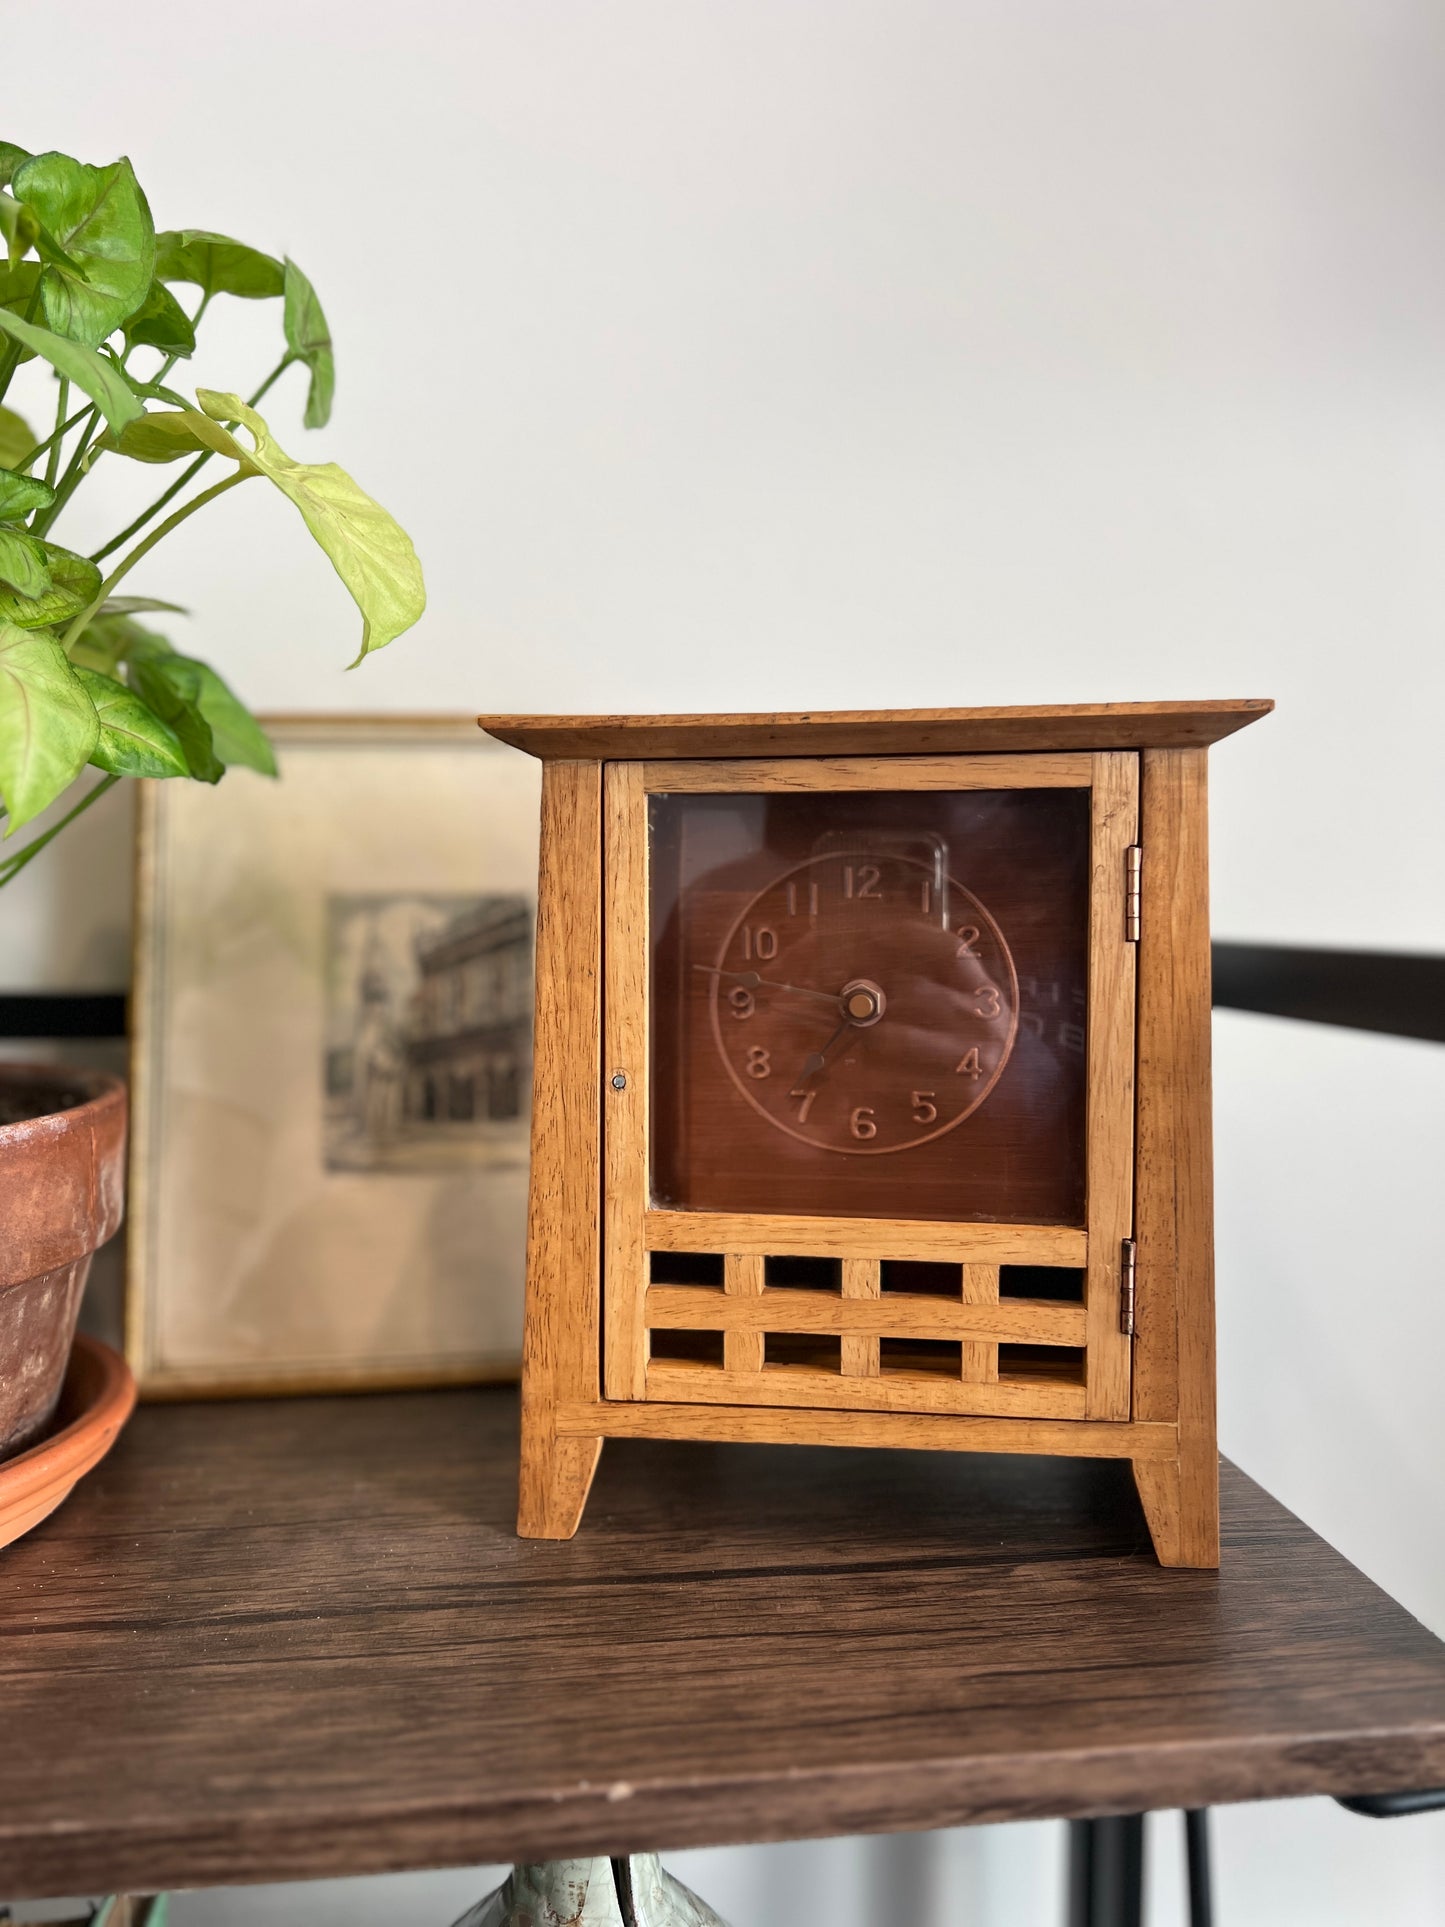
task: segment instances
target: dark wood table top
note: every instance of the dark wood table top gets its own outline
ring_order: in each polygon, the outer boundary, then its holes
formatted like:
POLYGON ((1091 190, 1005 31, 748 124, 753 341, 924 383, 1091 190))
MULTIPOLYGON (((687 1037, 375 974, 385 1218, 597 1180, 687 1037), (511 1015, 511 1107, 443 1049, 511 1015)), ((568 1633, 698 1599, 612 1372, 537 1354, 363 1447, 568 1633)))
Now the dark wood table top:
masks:
POLYGON ((882 1830, 1445 1783, 1445 1646, 1243 1475, 1225 1468, 1225 1563, 1219 1575, 1159 1570, 1121 1463, 611 1442, 579 1537, 566 1544, 514 1538, 515 1400, 509 1392, 448 1392, 142 1409, 110 1458, 52 1519, 0 1557, 0 1893, 35 1895, 212 1884, 882 1830))

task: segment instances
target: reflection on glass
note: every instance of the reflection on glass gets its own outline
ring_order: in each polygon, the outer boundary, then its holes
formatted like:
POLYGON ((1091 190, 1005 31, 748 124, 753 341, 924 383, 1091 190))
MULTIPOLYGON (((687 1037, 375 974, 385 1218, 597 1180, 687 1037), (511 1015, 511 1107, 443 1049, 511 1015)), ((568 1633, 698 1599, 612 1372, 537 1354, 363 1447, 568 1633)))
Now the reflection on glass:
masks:
POLYGON ((1083 1223, 1084 1021, 1088 915, 1088 794, 1079 790, 657 796, 650 800, 653 1054, 652 1143, 654 1200, 660 1205, 788 1213, 1083 1223))

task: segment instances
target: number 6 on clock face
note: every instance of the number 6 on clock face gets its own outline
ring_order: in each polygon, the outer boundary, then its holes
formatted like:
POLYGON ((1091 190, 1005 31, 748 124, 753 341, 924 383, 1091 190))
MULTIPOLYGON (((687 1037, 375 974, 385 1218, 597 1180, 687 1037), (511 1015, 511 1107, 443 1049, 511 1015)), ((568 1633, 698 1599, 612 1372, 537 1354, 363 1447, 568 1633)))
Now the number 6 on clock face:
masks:
POLYGON ((952 875, 940 879, 924 860, 860 842, 782 869, 740 907, 713 958, 695 967, 708 972, 713 1042, 737 1091, 771 1126, 822 1151, 843 1156, 899 1156, 955 1128, 983 1104, 1005 1070, 1018 1030, 1018 977, 1005 935, 985 905, 952 875), (941 920, 933 902, 941 881, 950 921, 941 920))

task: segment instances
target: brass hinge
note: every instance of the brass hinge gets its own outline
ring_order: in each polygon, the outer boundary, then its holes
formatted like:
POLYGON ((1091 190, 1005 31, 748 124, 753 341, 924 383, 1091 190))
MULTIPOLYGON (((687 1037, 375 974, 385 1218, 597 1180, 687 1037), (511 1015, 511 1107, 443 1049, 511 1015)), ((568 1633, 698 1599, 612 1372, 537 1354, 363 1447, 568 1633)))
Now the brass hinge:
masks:
POLYGON ((1136 1244, 1132 1238, 1125 1238, 1121 1244, 1120 1330, 1123 1335, 1132 1338, 1135 1331, 1136 1244))
POLYGON ((1125 849, 1125 941, 1136 942, 1140 941, 1141 902, 1142 847, 1135 843, 1125 849))

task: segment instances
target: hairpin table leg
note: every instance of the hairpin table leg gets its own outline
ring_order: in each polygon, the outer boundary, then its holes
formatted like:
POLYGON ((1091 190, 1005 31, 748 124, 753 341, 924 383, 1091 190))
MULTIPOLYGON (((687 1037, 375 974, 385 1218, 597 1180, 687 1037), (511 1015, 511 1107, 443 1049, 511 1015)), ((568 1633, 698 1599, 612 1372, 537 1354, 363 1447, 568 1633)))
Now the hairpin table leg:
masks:
POLYGON ((1144 1814, 1070 1822, 1067 1927, 1143 1927, 1144 1814))

